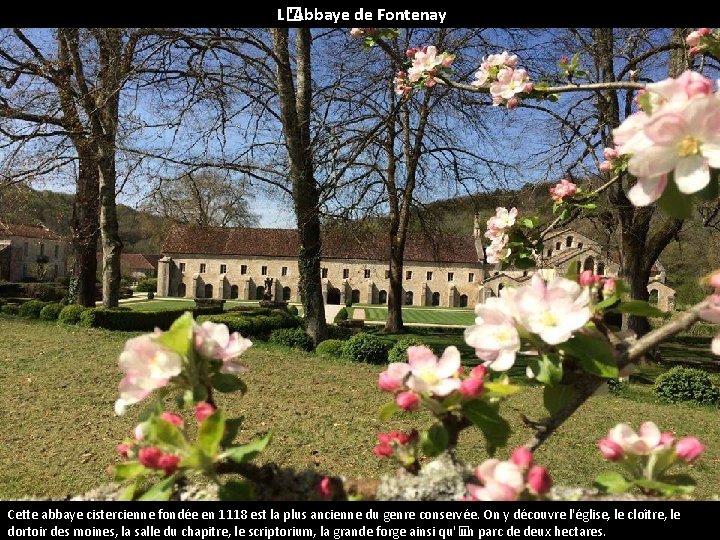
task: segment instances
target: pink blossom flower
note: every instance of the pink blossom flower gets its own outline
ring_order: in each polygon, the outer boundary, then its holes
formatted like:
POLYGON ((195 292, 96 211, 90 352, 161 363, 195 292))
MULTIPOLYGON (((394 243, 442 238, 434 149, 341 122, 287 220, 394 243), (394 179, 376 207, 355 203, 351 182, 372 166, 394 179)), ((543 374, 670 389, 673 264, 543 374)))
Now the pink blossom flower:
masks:
POLYGON ((594 274, 592 270, 584 270, 580 275, 578 280, 580 285, 585 287, 590 286, 597 284, 601 282, 603 278, 600 276, 594 274))
POLYGON ((660 439, 659 446, 663 448, 671 448, 674 442, 674 437, 672 433, 670 432, 663 432, 661 435, 660 439))
POLYGON ((520 469, 527 470, 532 466, 533 462, 533 455, 531 451, 526 447, 522 446, 517 448, 513 451, 511 456, 510 461, 520 468, 520 469))
POLYGON ((469 375, 470 377, 484 379, 487 373, 487 367, 483 365, 479 365, 477 366, 476 366, 471 370, 469 375))
POLYGON ((412 61, 412 65, 408 70, 408 78, 410 82, 416 82, 425 74, 441 64, 443 60, 437 53, 437 48, 434 46, 428 46, 426 50, 420 50, 416 52, 412 61))
POLYGON ((216 409, 212 404, 205 402, 201 402, 196 405, 194 413, 197 422, 200 423, 204 422, 206 419, 214 413, 216 409))
POLYGON ((480 378, 470 377, 461 381, 460 386, 458 390, 462 396, 470 399, 475 398, 481 395, 483 391, 484 387, 484 381, 480 378))
POLYGON ((390 457, 393 455, 394 451, 393 447, 388 444, 381 444, 372 448, 375 455, 379 458, 386 457, 390 457))
POLYGON ((357 37, 369 34, 374 32, 376 28, 352 28, 349 34, 353 37, 357 37))
POLYGON ((507 67, 499 70, 496 82, 491 83, 490 88, 490 92, 491 96, 501 98, 504 102, 525 91, 525 87, 529 80, 526 70, 522 69, 515 69, 507 67))
POLYGON ((602 439, 598 442, 598 446, 603 457, 610 461, 617 461, 622 458, 624 454, 622 446, 616 442, 607 438, 602 439))
POLYGON ((506 105, 507 109, 511 110, 515 108, 519 105, 519 101, 516 97, 512 97, 507 101, 506 105))
POLYGON ((616 279, 611 277, 606 279, 603 284, 603 290, 602 290, 604 297, 610 296, 610 295, 614 294, 616 287, 616 279))
MULTIPOLYGON (((504 231, 514 225, 519 211, 514 207, 509 210, 503 207, 496 207, 496 215, 488 219, 487 223, 488 231, 504 231)), ((488 238, 494 238, 494 236, 488 236, 488 238)))
POLYGON ((131 448, 129 445, 121 443, 122 444, 118 444, 116 448, 119 455, 120 455, 127 458, 130 450, 131 448))
POLYGON ((333 490, 332 482, 330 478, 325 475, 320 481, 317 486, 317 492, 320 497, 325 499, 329 499, 333 496, 334 488, 333 490))
POLYGON ((406 363, 395 362, 389 364, 388 369, 380 373, 378 382, 378 386, 383 390, 387 392, 394 392, 400 389, 404 386, 404 381, 410 370, 410 366, 406 363))
POLYGON ((475 349, 476 355, 485 362, 487 367, 495 371, 504 371, 511 368, 514 363, 516 354, 520 349, 520 338, 514 322, 509 313, 509 309, 504 298, 500 297, 492 297, 487 299, 485 303, 476 305, 476 324, 465 329, 464 334, 465 342, 475 349))
POLYGON ((412 90, 412 86, 410 86, 407 77, 407 73, 403 71, 399 71, 396 75, 393 81, 394 85, 396 94, 402 96, 409 94, 412 90))
POLYGON ((228 327, 223 324, 217 324, 206 320, 200 325, 194 324, 194 333, 195 347, 198 353, 207 358, 223 361, 221 373, 240 374, 247 372, 247 368, 242 364, 236 361, 239 356, 252 346, 252 342, 244 338, 237 332, 230 334, 228 327))
POLYGON ((372 449, 377 457, 390 457, 394 454, 396 447, 401 447, 415 442, 418 438, 419 433, 415 430, 410 431, 412 432, 406 433, 395 431, 387 433, 378 433, 377 437, 380 444, 372 449))
POLYGON ((497 459, 489 459, 476 468, 475 474, 478 479, 483 485, 479 486, 472 484, 466 486, 471 496, 475 500, 483 500, 487 501, 498 500, 516 500, 525 488, 525 479, 522 471, 518 466, 511 462, 507 461, 502 462, 497 459))
POLYGON ((563 201, 564 199, 573 195, 577 192, 577 185, 574 183, 566 179, 562 179, 561 181, 549 190, 551 197, 554 201, 559 202, 563 201))
POLYGON ((514 289, 509 287, 504 293, 515 312, 515 318, 518 323, 530 332, 538 335, 542 340, 551 345, 556 345, 564 342, 571 338, 573 332, 583 327, 590 320, 591 312, 589 306, 590 300, 589 289, 581 286, 576 282, 560 277, 555 278, 547 283, 539 274, 534 274, 529 286, 514 289))
POLYGON ((487 82, 490 76, 488 70, 482 67, 474 73, 475 79, 470 83, 472 86, 479 87, 484 86, 487 82))
POLYGON ((686 437, 679 440, 676 445, 676 455, 682 460, 692 464, 705 450, 705 446, 695 437, 686 437))
POLYGON ((181 356, 158 343, 151 333, 128 340, 119 358, 119 367, 125 374, 119 385, 120 397, 115 404, 115 413, 122 416, 127 406, 141 401, 154 390, 165 386, 173 376, 179 375, 182 369, 182 360, 181 356))
POLYGON ((163 453, 160 449, 154 446, 150 446, 141 448, 138 452, 138 459, 140 463, 146 467, 151 468, 158 468, 159 460, 162 457, 163 453))
POLYGON ((447 347, 439 359, 434 354, 427 346, 410 346, 407 351, 410 374, 406 384, 413 391, 419 393, 427 393, 434 396, 445 397, 460 387, 460 381, 456 376, 457 370, 460 366, 460 354, 457 348, 453 346, 447 347))
POLYGON ((496 264, 505 259, 511 255, 511 249, 507 247, 509 240, 509 235, 500 235, 493 239, 490 245, 486 248, 485 257, 488 264, 496 264))
POLYGON ((698 46, 693 46, 695 47, 691 47, 688 52, 690 56, 693 56, 701 51, 701 48, 698 46))
POLYGON ((624 452, 637 455, 648 455, 660 445, 662 435, 657 426, 652 422, 644 422, 640 427, 639 433, 637 433, 627 424, 619 424, 613 428, 608 432, 607 439, 615 443, 621 447, 624 452))
POLYGON ((599 164, 599 170, 605 172, 609 171, 613 169, 613 164, 609 161, 605 160, 599 164))
POLYGON ((560 61, 560 63, 565 64, 567 64, 569 60, 567 56, 561 56, 560 61))
POLYGON ((619 157, 619 156, 618 152, 616 148, 604 148, 603 153, 605 159, 608 160, 613 160, 619 157))
POLYGON ((163 412, 160 417, 162 419, 172 424, 177 427, 181 428, 183 425, 183 421, 181 417, 176 414, 168 412, 163 412))
POLYGON ((692 32, 687 36, 686 40, 686 44, 689 46, 694 47, 698 46, 702 37, 702 34, 698 31, 697 30, 692 32))
POLYGON ((528 486, 531 491, 538 495, 542 495, 548 492, 552 486, 552 480, 547 469, 541 466, 533 466, 528 473, 528 486))
POLYGON ((420 404, 420 399, 418 395, 413 392, 409 391, 399 393, 396 397, 396 403, 401 409, 406 411, 410 411, 414 410, 418 408, 420 404))
POLYGON ((158 459, 156 468, 161 469, 165 472, 168 476, 174 473, 177 469, 178 465, 180 461, 180 457, 176 455, 170 454, 162 454, 158 459))
POLYGON ((441 57, 441 63, 440 65, 445 68, 447 68, 451 67, 454 61, 456 55, 452 55, 445 52, 441 54, 440 59, 441 57))
POLYGON ((488 68, 496 66, 505 66, 513 68, 517 65, 518 61, 517 55, 511 54, 504 50, 501 54, 492 54, 483 59, 482 65, 488 68))

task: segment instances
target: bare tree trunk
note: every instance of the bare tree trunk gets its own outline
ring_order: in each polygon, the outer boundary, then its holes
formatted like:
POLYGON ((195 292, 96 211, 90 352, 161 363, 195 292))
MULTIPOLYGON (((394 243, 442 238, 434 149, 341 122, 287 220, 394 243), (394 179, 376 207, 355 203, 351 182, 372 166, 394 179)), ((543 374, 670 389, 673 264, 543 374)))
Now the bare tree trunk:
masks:
POLYGON ((319 212, 319 194, 314 175, 310 131, 312 80, 310 53, 312 40, 310 30, 306 28, 296 30, 297 93, 295 87, 289 53, 288 29, 272 29, 273 45, 277 63, 277 84, 283 129, 289 160, 289 174, 293 189, 293 198, 300 241, 299 264, 300 277, 299 284, 308 333, 317 344, 327 337, 327 331, 320 273, 321 235, 319 212))
POLYGON ((97 263, 97 246, 99 234, 98 223, 99 204, 98 193, 99 186, 98 169, 95 160, 83 153, 79 152, 79 169, 73 206, 72 229, 73 227, 72 243, 75 254, 74 273, 78 283, 76 303, 88 307, 95 307, 95 302, 97 263))
MULTIPOLYGON (((626 176, 623 182, 618 182, 609 189, 608 196, 613 206, 613 212, 617 225, 618 244, 620 248, 620 275, 629 281, 632 299, 647 301, 650 296, 647 290, 651 268, 664 249, 673 239, 682 226, 682 220, 670 220, 650 239, 650 224, 657 205, 639 208, 635 208, 626 196, 625 186, 629 180, 626 176)), ((596 60, 601 82, 615 81, 613 57, 614 53, 614 43, 613 28, 598 28, 593 30, 596 60)), ((598 95, 597 105, 603 125, 603 142, 605 146, 613 146, 611 131, 620 124, 620 112, 617 91, 611 90, 598 95)), ((672 49, 668 75, 675 77, 679 75, 687 65, 683 53, 672 49)), ((626 326, 640 336, 645 334, 651 329, 646 317, 631 316, 626 319, 626 326)), ((684 38, 684 29, 673 29, 672 42, 682 42, 684 38)))
POLYGON ((99 180, 100 208, 100 225, 102 249, 103 301, 103 307, 110 308, 119 306, 120 279, 121 281, 120 258, 123 245, 119 235, 115 194, 116 183, 115 158, 114 144, 111 148, 104 148, 100 151, 99 180))
POLYGON ((395 234, 391 234, 390 243, 391 248, 390 253, 390 283, 388 299, 388 308, 387 319, 384 331, 391 333, 399 332, 403 329, 402 308, 404 301, 402 290, 404 255, 404 237, 401 243, 395 234))

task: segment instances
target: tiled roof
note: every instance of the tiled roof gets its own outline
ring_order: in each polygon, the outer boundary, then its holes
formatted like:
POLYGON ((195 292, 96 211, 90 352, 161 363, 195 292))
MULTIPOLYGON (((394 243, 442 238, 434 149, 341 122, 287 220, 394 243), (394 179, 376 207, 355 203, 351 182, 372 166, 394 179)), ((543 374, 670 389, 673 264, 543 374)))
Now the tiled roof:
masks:
POLYGON ((0 222, 0 237, 15 236, 30 238, 59 240, 62 238, 55 233, 45 228, 25 225, 4 223, 0 222))
MULTIPOLYGON (((121 272, 126 275, 133 271, 141 271, 150 272, 157 269, 157 262, 161 255, 154 255, 135 253, 121 253, 121 272)), ((102 253, 98 252, 97 256, 98 262, 102 262, 102 253)))
MULTIPOLYGON (((173 226, 162 248, 163 254, 183 254, 276 257, 297 257, 299 249, 298 231, 287 229, 248 228, 211 228, 195 226, 173 226)), ((389 238, 387 234, 352 230, 348 228, 343 230, 333 229, 323 235, 322 256, 327 259, 357 259, 385 261, 389 260, 389 238)), ((477 264, 477 256, 473 236, 442 236, 433 242, 423 235, 408 235, 405 250, 405 261, 422 262, 439 262, 477 264)))

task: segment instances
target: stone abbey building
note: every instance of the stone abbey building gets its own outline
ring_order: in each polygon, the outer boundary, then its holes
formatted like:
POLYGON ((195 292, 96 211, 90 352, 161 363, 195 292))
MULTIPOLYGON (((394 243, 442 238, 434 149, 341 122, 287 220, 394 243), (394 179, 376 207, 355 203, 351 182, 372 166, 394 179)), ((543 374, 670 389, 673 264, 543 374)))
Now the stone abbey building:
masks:
MULTIPOLYGON (((273 278, 273 299, 299 302, 298 287, 299 276, 298 263, 299 240, 296 230, 252 228, 204 228, 196 226, 175 226, 168 235, 158 267, 158 293, 162 296, 256 300, 262 299, 266 279, 273 278)), ((403 283, 403 296, 405 305, 426 306, 465 307, 484 302, 486 298, 498 295, 505 286, 515 286, 529 279, 532 272, 514 269, 500 270, 498 265, 484 265, 481 240, 485 225, 476 221, 474 235, 445 236, 431 240, 422 235, 409 235, 406 244, 403 283)), ((328 304, 360 303, 367 304, 386 304, 389 288, 388 236, 381 233, 357 232, 350 228, 326 232, 323 238, 321 272, 323 297, 328 304)), ((572 264, 581 270, 591 269, 599 275, 616 276, 619 268, 616 257, 594 240, 573 230, 568 229, 553 232, 546 238, 538 271, 546 278, 563 275, 572 264)), ((675 292, 665 285, 665 270, 656 262, 649 290, 658 292, 658 308, 669 309, 675 292)))

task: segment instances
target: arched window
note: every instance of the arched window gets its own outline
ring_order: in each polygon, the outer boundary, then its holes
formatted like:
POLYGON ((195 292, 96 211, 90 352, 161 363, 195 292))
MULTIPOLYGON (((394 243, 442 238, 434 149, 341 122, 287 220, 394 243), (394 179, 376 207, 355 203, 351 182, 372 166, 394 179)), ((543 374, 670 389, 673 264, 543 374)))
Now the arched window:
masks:
POLYGON ((283 297, 283 301, 290 301, 291 295, 291 288, 286 286, 287 287, 284 287, 282 291, 283 297))
POLYGON ((560 249, 561 251, 561 243, 559 240, 555 245, 555 249, 559 251, 560 249))
POLYGON ((340 290, 337 288, 329 288, 327 296, 327 304, 340 305, 340 290))
POLYGON ((185 283, 180 283, 178 286, 178 297, 185 297, 186 295, 186 287, 185 283))
POLYGON ((605 264, 601 262, 597 264, 597 274, 600 275, 605 275, 605 264))
POLYGON ((413 299, 414 295, 412 291, 406 291, 405 296, 405 305, 412 305, 413 303, 413 299))
POLYGON ((233 299, 237 299, 239 295, 238 285, 232 285, 230 289, 230 298, 233 299))
POLYGON ((653 289, 655 290, 650 291, 648 301, 651 304, 657 305, 659 297, 659 292, 657 289, 653 289))
POLYGON ((213 298, 213 288, 212 284, 206 284, 204 288, 204 297, 207 298, 213 298))
POLYGON ((439 306, 440 304, 440 293, 438 292, 434 292, 432 295, 432 296, 431 304, 434 306, 439 306))
POLYGON ((584 262, 583 266, 583 270, 586 271, 587 270, 594 271, 594 258, 592 257, 587 257, 584 262))
POLYGON ((467 307, 468 303, 468 296, 464 294, 460 296, 459 303, 459 307, 467 307))
POLYGON ((360 301, 360 291, 357 289, 353 289, 351 293, 351 299, 353 304, 359 303, 360 301))
POLYGON ((504 287, 504 284, 502 283, 501 282, 498 286, 498 296, 500 292, 501 291, 502 291, 504 287))
POLYGON ((573 238, 572 236, 568 236, 566 239, 566 247, 570 247, 572 246, 573 238))
POLYGON ((547 252, 547 257, 551 257, 553 252, 553 250, 552 249, 548 249, 547 252))
POLYGON ((378 296, 378 300, 379 304, 386 304, 387 302, 387 292, 384 290, 380 290, 378 296))
POLYGON ((579 248, 577 249, 582 249, 583 247, 583 243, 581 242, 579 242, 577 247, 579 248))

